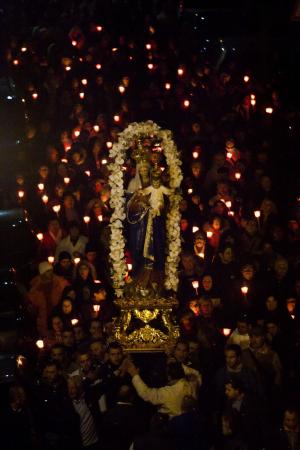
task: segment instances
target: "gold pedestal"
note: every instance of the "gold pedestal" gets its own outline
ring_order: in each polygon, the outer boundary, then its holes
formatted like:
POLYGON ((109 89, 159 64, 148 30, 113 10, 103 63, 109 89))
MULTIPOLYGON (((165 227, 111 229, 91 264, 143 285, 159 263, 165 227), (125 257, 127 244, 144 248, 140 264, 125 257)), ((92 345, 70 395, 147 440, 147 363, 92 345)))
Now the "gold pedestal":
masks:
POLYGON ((120 315, 115 325, 114 339, 121 343, 125 350, 131 352, 159 352, 164 351, 166 347, 173 344, 179 336, 179 328, 174 322, 172 315, 172 309, 178 305, 178 301, 174 298, 137 299, 123 298, 115 301, 116 305, 120 308, 120 315))

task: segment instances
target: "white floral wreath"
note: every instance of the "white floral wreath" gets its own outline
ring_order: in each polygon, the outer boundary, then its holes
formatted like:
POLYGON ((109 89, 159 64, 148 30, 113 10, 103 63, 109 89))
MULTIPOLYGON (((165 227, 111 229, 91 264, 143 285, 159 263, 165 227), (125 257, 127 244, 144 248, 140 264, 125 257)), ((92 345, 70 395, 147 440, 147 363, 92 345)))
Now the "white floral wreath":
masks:
POLYGON ((181 162, 177 148, 172 138, 172 134, 170 130, 162 130, 158 125, 151 121, 138 123, 132 123, 123 131, 119 135, 118 142, 114 143, 109 155, 113 162, 109 166, 110 171, 109 182, 111 189, 111 195, 110 204, 113 210, 110 220, 111 237, 110 244, 110 258, 112 266, 112 278, 117 298, 123 297, 123 293, 127 268, 125 258, 125 240, 123 230, 123 223, 126 217, 125 210, 125 195, 123 177, 123 168, 125 161, 127 151, 135 140, 142 136, 156 135, 160 140, 169 170, 170 181, 169 182, 170 187, 173 191, 169 198, 170 202, 170 207, 167 216, 166 226, 167 236, 167 256, 165 264, 165 289, 176 291, 178 286, 178 267, 181 247, 180 234, 180 216, 179 205, 181 197, 177 190, 180 186, 182 179, 181 162))

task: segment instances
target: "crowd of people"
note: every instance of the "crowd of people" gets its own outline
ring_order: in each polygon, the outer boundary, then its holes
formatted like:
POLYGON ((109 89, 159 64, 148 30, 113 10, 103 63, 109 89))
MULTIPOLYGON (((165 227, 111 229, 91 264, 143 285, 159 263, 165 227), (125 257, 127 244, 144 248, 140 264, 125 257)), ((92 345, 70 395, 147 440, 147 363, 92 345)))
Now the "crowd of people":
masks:
MULTIPOLYGON (((38 241, 33 277, 23 291, 26 326, 22 340, 16 382, 9 389, 6 405, 1 410, 1 438, 5 449, 88 450, 168 449, 173 450, 296 450, 300 448, 300 310, 300 195, 297 177, 297 144, 300 133, 299 113, 295 108, 283 68, 278 66, 268 81, 262 80, 253 67, 220 39, 211 46, 207 37, 199 38, 192 23, 184 18, 177 2, 163 2, 87 1, 62 3, 48 0, 20 9, 15 1, 8 4, 2 16, 5 62, 25 104, 27 119, 24 154, 9 190, 12 202, 25 210, 38 241), (177 298, 180 304, 173 314, 180 327, 180 339, 162 355, 128 355, 112 337, 118 310, 115 304, 109 261, 110 227, 109 150, 129 123, 152 120, 162 127, 171 130, 181 155, 184 176, 181 189, 181 252, 177 298)), ((129 159, 123 171, 125 187, 135 177, 136 165, 129 159)))

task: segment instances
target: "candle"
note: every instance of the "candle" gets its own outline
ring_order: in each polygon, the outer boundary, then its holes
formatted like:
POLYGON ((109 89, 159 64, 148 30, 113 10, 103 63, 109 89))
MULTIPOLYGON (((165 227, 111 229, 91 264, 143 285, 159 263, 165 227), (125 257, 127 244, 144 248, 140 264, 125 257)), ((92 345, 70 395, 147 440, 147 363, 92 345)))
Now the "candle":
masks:
POLYGON ((89 178, 91 174, 92 173, 88 170, 86 170, 85 173, 89 178))
POLYGON ((82 85, 86 86, 88 84, 88 80, 84 78, 84 79, 81 80, 82 85))
POLYGON ((98 133, 100 129, 99 125, 94 125, 93 127, 94 131, 98 133))
POLYGON ((129 271, 131 271, 133 266, 132 265, 131 263, 127 263, 128 272, 129 271))
POLYGON ((241 289, 241 291, 245 296, 248 292, 248 287, 246 286, 242 286, 241 289))
POLYGON ((112 148, 113 144, 112 142, 108 141, 107 140, 106 145, 108 149, 112 148))
POLYGON ((69 184, 70 182, 70 178, 68 177, 64 177, 64 182, 65 184, 69 184))
POLYGON ((79 320, 75 318, 73 319, 71 319, 71 323, 74 327, 77 323, 78 325, 79 320))
POLYGON ((114 115, 114 120, 115 122, 119 122, 120 120, 120 116, 118 115, 114 115))
POLYGON ((53 264, 54 260, 54 256, 48 256, 48 262, 51 264, 53 264))
POLYGON ((49 199, 49 198, 45 193, 42 197, 42 200, 44 204, 47 204, 49 199))
POLYGON ((123 94, 125 91, 125 87, 123 85, 119 85, 121 86, 118 86, 118 89, 121 94, 123 94))
POLYGON ((235 172, 235 176, 234 174, 236 180, 240 180, 241 176, 241 173, 239 172, 235 172))
POLYGON ((66 71, 70 71, 71 70, 71 66, 66 66, 65 69, 66 71))
POLYGON ((231 331, 231 329, 227 328, 223 328, 222 333, 223 331, 223 335, 227 337, 228 336, 230 335, 231 331))
POLYGON ((149 43, 146 44, 146 49, 149 50, 151 50, 151 44, 149 43))
POLYGON ((273 108, 271 107, 267 107, 266 106, 265 111, 267 114, 272 114, 273 112, 273 108))
POLYGON ((93 281, 95 282, 93 283, 97 284, 101 284, 101 281, 97 279, 93 281))
POLYGON ((232 202, 230 201, 226 201, 225 204, 228 209, 230 209, 232 205, 232 202))
POLYGON ((208 239, 209 237, 209 239, 213 236, 213 232, 212 231, 208 231, 206 233, 208 239))
POLYGON ((41 339, 40 339, 36 341, 36 345, 39 349, 43 349, 44 347, 44 341, 41 339))
POLYGON ((93 307, 94 312, 99 312, 100 310, 100 305, 96 304, 94 304, 93 307))
POLYGON ((101 213, 100 215, 97 216, 98 221, 101 222, 103 221, 103 217, 101 213))
POLYGON ((102 159, 101 163, 103 164, 101 165, 106 165, 107 164, 107 160, 106 159, 102 159))
POLYGON ((95 66, 97 70, 100 70, 102 67, 102 65, 98 63, 95 65, 95 66))
POLYGON ((178 68, 177 73, 180 77, 181 76, 185 73, 184 72, 183 68, 178 68))
POLYGON ((227 152, 226 155, 227 158, 230 159, 231 159, 233 155, 232 154, 231 152, 227 152))
POLYGON ((255 99, 251 99, 250 102, 252 106, 255 106, 256 104, 256 100, 255 99))
POLYGON ((91 219, 90 216, 84 216, 83 219, 86 224, 88 224, 89 223, 91 219))
POLYGON ((81 259, 80 257, 75 257, 74 260, 74 262, 76 265, 79 264, 79 263, 81 259))
POLYGON ((200 252, 199 255, 200 258, 204 259, 205 255, 204 252, 200 252))
POLYGON ((37 92, 33 92, 32 95, 32 97, 35 101, 38 97, 38 93, 37 92))
POLYGON ((185 108, 188 108, 190 104, 190 101, 188 100, 184 100, 183 104, 185 108))
POLYGON ((80 134, 80 130, 76 129, 74 131, 74 135, 76 138, 79 137, 80 134))
POLYGON ((234 211, 228 211, 228 216, 234 217, 233 216, 235 215, 234 211))
POLYGON ((247 75, 245 75, 244 78, 243 77, 245 83, 248 83, 250 79, 251 78, 247 75))
POLYGON ((22 48, 21 46, 21 52, 26 52, 27 51, 27 47, 23 46, 22 48))
POLYGON ((44 190, 44 183, 38 183, 38 185, 37 185, 39 190, 42 191, 44 190))
POLYGON ((165 88, 166 90, 170 90, 171 88, 171 84, 169 83, 165 83, 165 88))
POLYGON ((193 189, 191 188, 188 189, 188 194, 192 194, 193 193, 193 189))
POLYGON ((199 230, 199 227, 197 226, 193 226, 192 228, 192 232, 195 233, 199 230))
POLYGON ((68 160, 66 158, 62 158, 61 161, 61 162, 66 164, 67 162, 68 164, 68 160))
POLYGON ((77 46, 77 41, 76 40, 72 40, 71 42, 72 46, 75 46, 73 47, 77 46))
POLYGON ((199 154, 197 151, 194 151, 192 154, 193 158, 196 159, 198 158, 199 154))
POLYGON ((13 65, 17 66, 18 64, 19 66, 19 61, 20 60, 17 59, 13 60, 13 65))
POLYGON ((254 212, 254 216, 258 219, 261 215, 261 212, 259 210, 255 210, 254 212))
POLYGON ((79 95, 79 96, 82 100, 85 96, 84 92, 80 92, 79 95))
POLYGON ((195 290, 197 290, 199 286, 199 281, 198 280, 194 280, 193 282, 192 280, 192 285, 195 290))
POLYGON ((103 26, 97 25, 96 28, 97 31, 100 32, 101 32, 103 28, 101 27, 103 26))
POLYGON ((61 206, 59 205, 54 205, 52 208, 54 212, 58 214, 59 210, 60 212, 61 206))
POLYGON ((18 193, 18 197, 21 199, 24 197, 25 193, 23 190, 19 190, 18 193))
POLYGON ((37 233, 36 236, 38 240, 42 241, 43 239, 43 233, 37 233))
POLYGON ((153 70, 154 66, 152 63, 149 63, 147 66, 149 70, 153 70))

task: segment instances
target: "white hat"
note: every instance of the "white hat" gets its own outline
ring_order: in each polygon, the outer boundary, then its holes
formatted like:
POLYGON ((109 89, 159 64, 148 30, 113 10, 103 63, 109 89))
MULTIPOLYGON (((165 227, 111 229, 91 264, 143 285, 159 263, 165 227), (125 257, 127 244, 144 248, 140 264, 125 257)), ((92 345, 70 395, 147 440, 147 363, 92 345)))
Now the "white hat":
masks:
POLYGON ((39 270, 39 274, 42 275, 46 272, 50 270, 53 270, 53 266, 48 262, 46 261, 44 261, 40 263, 38 268, 39 270))

